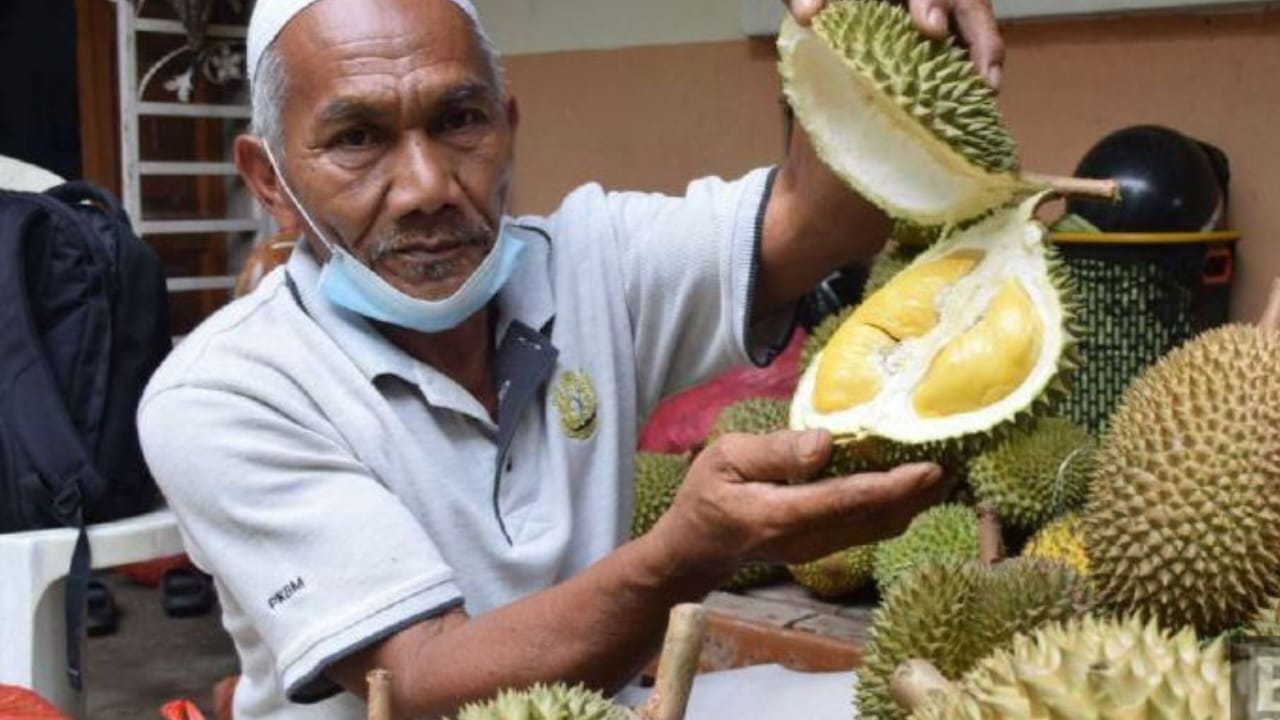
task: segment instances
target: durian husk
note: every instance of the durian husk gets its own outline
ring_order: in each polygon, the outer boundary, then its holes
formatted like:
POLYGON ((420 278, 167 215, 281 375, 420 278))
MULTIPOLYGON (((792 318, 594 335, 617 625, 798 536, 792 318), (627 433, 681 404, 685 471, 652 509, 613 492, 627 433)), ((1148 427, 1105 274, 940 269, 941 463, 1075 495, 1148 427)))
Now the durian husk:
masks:
POLYGON ((537 684, 529 688, 520 690, 503 689, 493 699, 468 704, 459 711, 455 720, 635 720, 635 715, 628 709, 613 703, 597 691, 589 690, 583 685, 570 685, 563 683, 537 684))
POLYGON ((640 451, 636 454, 633 490, 633 507, 630 537, 636 538, 648 532, 673 503, 689 466, 689 459, 682 455, 640 451))
POLYGON ((819 598, 832 599, 846 596, 870 586, 873 582, 876 550, 876 544, 866 544, 845 549, 808 563, 787 566, 793 579, 812 594, 819 598))
POLYGON ((1087 551, 1100 603, 1111 612, 1153 618, 1166 627, 1191 626, 1207 637, 1246 623, 1263 600, 1280 593, 1280 334, 1257 326, 1234 324, 1205 332, 1172 352, 1138 377, 1124 393, 1099 449, 1097 469, 1083 521, 1087 551))
POLYGON ((1024 530, 1036 531, 1054 517, 1080 508, 1086 499, 1093 472, 1094 439, 1087 430, 1065 419, 1050 416, 1036 419, 1026 427, 1017 429, 1002 441, 969 460, 967 478, 979 501, 993 504, 1008 525, 1024 530))
POLYGON ((884 594, 898 581, 916 568, 943 560, 974 561, 979 559, 978 517, 972 509, 958 504, 943 504, 931 508, 917 515, 902 534, 877 544, 875 553, 873 573, 878 588, 884 594))
POLYGON ((1017 558, 989 566, 977 561, 940 561, 922 566, 891 587, 873 613, 872 637, 864 654, 864 663, 858 672, 858 717, 894 720, 905 718, 908 713, 895 702, 889 688, 892 676, 899 663, 911 658, 924 658, 934 664, 947 678, 957 679, 992 651, 1009 643, 1017 633, 1029 631, 1044 623, 1077 617, 1084 609, 1088 599, 1074 572, 1064 565, 1017 558))
POLYGON ((910 715, 911 720, 1036 720, 1052 718, 1108 719, 1193 720, 1231 717, 1231 671, 1221 639, 1203 646, 1189 627, 1172 634, 1153 623, 1130 617, 1117 620, 1086 617, 1049 623, 1014 638, 1008 647, 998 649, 965 675, 961 681, 938 693, 916 695, 924 700, 910 715))

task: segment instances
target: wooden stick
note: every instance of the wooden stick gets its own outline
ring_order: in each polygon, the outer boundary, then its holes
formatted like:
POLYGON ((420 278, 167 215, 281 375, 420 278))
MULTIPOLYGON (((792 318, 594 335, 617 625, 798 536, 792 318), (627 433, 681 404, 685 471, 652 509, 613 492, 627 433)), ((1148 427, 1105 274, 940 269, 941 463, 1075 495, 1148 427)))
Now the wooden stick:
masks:
POLYGON ((1024 173, 1020 176, 1025 181, 1054 190, 1057 194, 1065 196, 1076 196, 1095 197, 1115 201, 1120 200, 1120 187, 1118 182, 1114 180, 1054 176, 1032 173, 1024 173))
POLYGON ((1273 332, 1280 332, 1280 278, 1276 278, 1273 282, 1267 305, 1259 323, 1260 328, 1273 332))
POLYGON ((977 506, 978 524, 979 558, 985 565, 994 565, 1004 559, 1004 552, 1001 522, 997 508, 992 503, 982 503, 977 506))
POLYGON ((648 700, 637 714, 640 720, 682 720, 686 710, 694 677, 697 672, 701 649, 707 626, 706 610, 699 604, 688 603, 679 605, 672 609, 656 676, 654 689, 648 700))
POLYGON ((367 674, 368 691, 367 712, 367 720, 393 720, 390 681, 390 672, 383 669, 374 669, 367 674))
POLYGON ((890 679, 890 692, 896 702, 904 709, 910 712, 925 704, 934 695, 949 693, 954 690, 954 685, 943 676, 937 668, 926 660, 910 659, 898 665, 890 679))

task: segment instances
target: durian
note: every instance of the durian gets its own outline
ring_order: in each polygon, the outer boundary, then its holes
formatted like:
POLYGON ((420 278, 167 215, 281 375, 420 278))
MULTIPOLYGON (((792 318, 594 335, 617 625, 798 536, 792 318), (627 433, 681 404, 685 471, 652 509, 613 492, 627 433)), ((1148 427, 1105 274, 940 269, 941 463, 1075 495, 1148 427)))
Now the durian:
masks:
POLYGON ((873 577, 876 549, 876 544, 866 544, 845 549, 808 563, 788 566, 789 571, 796 582, 814 595, 821 598, 838 598, 859 590, 871 584, 873 577))
POLYGON ((706 441, 709 445, 724 434, 735 433, 763 434, 786 429, 788 425, 789 404, 785 399, 767 398, 745 398, 727 405, 720 411, 708 434, 706 441))
POLYGON ((1083 520, 1087 552, 1099 601, 1112 612, 1152 617, 1167 627, 1191 626, 1208 636, 1245 623, 1263 599, 1280 593, 1280 333, 1238 323, 1206 332, 1173 351, 1138 377, 1125 392, 1099 448, 1098 465, 1083 520))
POLYGON ((894 217, 925 225, 952 224, 1037 192, 1041 185, 1019 176, 1015 144, 1005 128, 993 94, 964 52, 952 40, 934 41, 921 35, 904 9, 876 0, 836 0, 827 4, 807 29, 788 16, 777 38, 784 92, 819 156, 853 188, 894 217))
POLYGON ((790 421, 792 429, 825 428, 873 467, 921 459, 943 462, 977 452, 1050 407, 1051 402, 1065 393, 1066 372, 1074 366, 1070 286, 1049 249, 1043 243, 1044 227, 1032 218, 1039 196, 1016 208, 998 212, 932 246, 853 312, 802 375, 792 401, 790 421))
POLYGON ((873 612, 872 636, 864 655, 864 663, 858 672, 858 717, 879 720, 896 720, 908 714, 895 703, 889 692, 890 677, 899 663, 911 658, 924 658, 935 664, 947 678, 956 679, 993 650, 1010 641, 1017 633, 1028 631, 1044 623, 1072 618, 1081 612, 1083 597, 1075 573, 1065 566, 1019 558, 988 566, 976 561, 942 561, 925 565, 889 589, 880 605, 873 612))
POLYGON ((841 325, 856 311, 856 306, 848 306, 838 312, 828 315, 814 327, 810 334, 806 337, 801 349, 800 367, 802 371, 810 366, 841 325))
POLYGON ((1065 512, 1079 509, 1085 500, 1093 470, 1094 441, 1088 431, 1065 419, 1045 416, 1026 428, 1020 428, 992 448, 969 459, 967 477, 978 501, 993 504, 1006 524, 1026 530, 1037 530, 1052 518, 1065 512))
POLYGON ((979 554, 978 519, 973 509, 957 504, 944 504, 926 510, 913 519, 904 533, 878 544, 875 556, 874 578, 882 593, 887 592, 894 583, 914 569, 932 562, 943 560, 978 560, 979 554))
POLYGON ((786 567, 782 564, 759 562, 746 562, 739 566, 728 580, 721 585, 721 589, 730 592, 740 592, 753 588, 774 583, 789 577, 786 567))
POLYGON ((625 707, 616 705, 597 691, 588 690, 582 685, 570 686, 563 683, 539 684, 523 690, 503 690, 490 700, 466 705, 457 713, 456 720, 635 720, 635 714, 625 707))
POLYGON ((1018 635, 1008 647, 999 649, 980 662, 957 685, 927 697, 910 716, 911 720, 1039 720, 1043 719, 1108 720, 1126 718, 1158 720, 1206 720, 1231 717, 1231 671, 1221 640, 1202 646, 1190 627, 1172 634, 1151 621, 1144 624, 1137 619, 1108 620, 1086 617, 1047 624, 1034 631, 1018 635))
POLYGON ((648 532, 671 505, 682 483, 689 466, 687 459, 681 455, 647 452, 636 453, 633 496, 633 508, 630 537, 635 538, 648 532))
POLYGON ((1070 566, 1082 577, 1089 576, 1089 561, 1085 547, 1080 515, 1076 513, 1068 513, 1052 521, 1039 530, 1030 540, 1022 550, 1021 556, 1061 562, 1070 566))
POLYGON ((1249 635, 1259 637, 1280 638, 1280 596, 1270 598, 1263 602, 1259 608, 1253 615, 1247 629, 1249 635))
POLYGON ((879 291, 901 272, 906 269, 917 256, 922 252, 924 248, 903 244, 895 240, 890 240, 873 261, 869 269, 868 276, 864 286, 863 297, 869 297, 879 291))

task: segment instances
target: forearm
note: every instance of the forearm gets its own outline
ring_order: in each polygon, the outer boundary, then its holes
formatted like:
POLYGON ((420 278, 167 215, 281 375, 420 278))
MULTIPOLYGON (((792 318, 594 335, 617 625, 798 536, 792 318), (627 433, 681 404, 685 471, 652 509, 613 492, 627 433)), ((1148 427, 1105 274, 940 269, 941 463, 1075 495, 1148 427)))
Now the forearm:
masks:
POLYGON ((802 129, 797 125, 791 137, 787 156, 780 166, 766 210, 761 250, 761 264, 756 291, 757 316, 765 316, 786 306, 812 291, 819 282, 835 270, 855 262, 869 260, 883 245, 890 231, 890 222, 886 215, 838 179, 817 156, 802 129))
POLYGON ((402 633, 363 657, 346 662, 333 674, 348 689, 358 691, 365 672, 374 667, 391 667, 394 702, 399 717, 436 717, 454 712, 462 703, 489 697, 502 688, 521 688, 537 682, 578 682, 613 693, 640 670, 658 648, 670 608, 680 602, 699 599, 722 579, 714 573, 672 571, 676 564, 661 541, 651 534, 625 545, 573 578, 492 612, 437 632, 419 631, 402 633))

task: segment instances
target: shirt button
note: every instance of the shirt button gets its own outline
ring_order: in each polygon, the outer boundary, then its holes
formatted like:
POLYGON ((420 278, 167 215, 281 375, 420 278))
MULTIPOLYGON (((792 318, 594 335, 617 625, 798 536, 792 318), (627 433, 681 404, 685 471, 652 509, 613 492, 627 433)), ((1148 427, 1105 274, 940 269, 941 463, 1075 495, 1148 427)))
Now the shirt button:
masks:
POLYGON ((513 460, 510 458, 508 458, 506 464, 506 469, 505 467, 506 472, 510 473, 513 469, 513 460))

